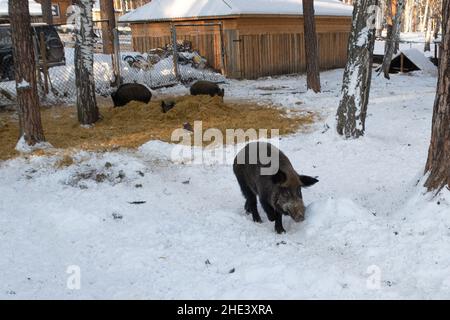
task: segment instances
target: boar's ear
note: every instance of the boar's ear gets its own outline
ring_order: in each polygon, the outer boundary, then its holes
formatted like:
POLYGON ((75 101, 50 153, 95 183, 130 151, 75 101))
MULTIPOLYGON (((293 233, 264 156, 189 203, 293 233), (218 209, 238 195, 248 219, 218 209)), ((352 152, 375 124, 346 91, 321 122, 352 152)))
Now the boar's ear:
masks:
POLYGON ((279 170, 276 174, 271 177, 272 178, 272 182, 276 184, 284 184, 282 183, 286 182, 287 178, 286 174, 283 171, 279 170))
POLYGON ((319 180, 315 178, 309 176, 303 175, 299 175, 299 178, 301 182, 303 187, 309 187, 319 182, 319 180))

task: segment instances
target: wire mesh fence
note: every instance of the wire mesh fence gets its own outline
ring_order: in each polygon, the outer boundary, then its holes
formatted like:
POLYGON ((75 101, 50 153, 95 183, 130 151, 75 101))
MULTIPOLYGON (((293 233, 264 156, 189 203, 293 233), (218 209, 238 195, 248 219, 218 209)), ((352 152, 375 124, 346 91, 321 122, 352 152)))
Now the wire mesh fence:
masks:
MULTIPOLYGON (((153 48, 147 52, 133 52, 131 44, 131 34, 126 32, 115 33, 119 43, 118 59, 114 60, 112 54, 103 54, 101 34, 101 27, 96 27, 95 32, 94 59, 94 74, 96 93, 102 96, 109 96, 116 88, 116 74, 120 75, 121 83, 138 83, 143 84, 152 89, 176 85, 180 83, 187 84, 196 80, 206 80, 214 82, 221 82, 225 80, 224 76, 208 67, 207 61, 185 41, 177 39, 177 46, 169 43, 161 48, 153 48), (118 68, 114 68, 114 61, 118 61, 118 68), (176 56, 174 60, 174 51, 176 56)), ((59 35, 64 45, 65 64, 49 68, 47 80, 45 80, 45 73, 40 66, 38 73, 39 83, 38 89, 42 105, 49 105, 70 104, 75 102, 76 98, 75 75, 75 51, 74 46, 75 42, 70 29, 59 28, 59 35)), ((14 80, 3 78, 0 82, 0 105, 14 105, 16 101, 16 85, 14 80)))
POLYGON ((120 73, 124 82, 136 82, 144 84, 151 88, 157 88, 181 83, 186 84, 196 80, 207 80, 213 82, 223 82, 225 79, 223 75, 208 67, 207 61, 199 52, 192 50, 189 43, 182 40, 178 40, 174 51, 172 43, 170 43, 161 48, 152 49, 145 53, 121 52, 121 68, 120 73), (175 53, 176 59, 173 58, 175 53))

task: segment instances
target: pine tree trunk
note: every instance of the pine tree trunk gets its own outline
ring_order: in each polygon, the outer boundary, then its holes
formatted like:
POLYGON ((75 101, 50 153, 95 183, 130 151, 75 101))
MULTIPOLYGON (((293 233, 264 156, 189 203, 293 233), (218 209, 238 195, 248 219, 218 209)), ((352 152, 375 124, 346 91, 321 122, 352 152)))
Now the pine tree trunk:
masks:
POLYGON ((108 20, 108 22, 102 22, 102 28, 103 50, 103 54, 110 54, 114 53, 114 46, 113 48, 114 38, 113 31, 116 25, 113 0, 100 0, 100 11, 102 20, 108 20))
POLYGON ((319 59, 316 30, 314 8, 313 0, 302 0, 303 6, 304 27, 305 41, 305 54, 306 60, 307 82, 307 88, 312 90, 316 93, 321 92, 320 78, 319 63, 319 59))
POLYGON ((51 25, 53 24, 53 17, 52 13, 51 0, 41 0, 41 6, 43 21, 48 24, 51 25))
MULTIPOLYGON (((388 30, 387 37, 385 43, 385 50, 382 67, 379 71, 383 71, 384 77, 390 79, 389 73, 390 67, 394 53, 398 50, 398 44, 400 32, 401 24, 402 13, 404 8, 404 0, 398 0, 392 5, 395 6, 395 13, 392 17, 392 22, 390 26, 388 26, 388 30)), ((394 10, 391 10, 392 13, 394 10)))
POLYGON ((371 80, 374 43, 375 37, 374 26, 368 24, 369 11, 369 7, 377 4, 377 0, 362 0, 354 2, 352 26, 348 47, 348 59, 344 73, 342 92, 342 96, 337 113, 337 130, 338 134, 343 135, 347 138, 358 138, 364 134, 367 108, 369 96, 371 80))
POLYGON ((83 125, 90 125, 99 120, 99 111, 97 105, 95 93, 95 86, 93 62, 93 23, 92 16, 93 0, 75 0, 72 2, 80 7, 80 22, 75 31, 76 38, 75 47, 75 67, 77 99, 78 121, 83 125))
POLYGON ((439 68, 439 76, 436 97, 434 105, 432 125, 432 132, 426 167, 426 171, 429 175, 425 184, 429 191, 442 189, 446 185, 450 188, 450 95, 450 65, 449 61, 450 53, 450 1, 444 1, 443 3, 442 46, 442 51, 439 68))
POLYGON ((17 98, 20 127, 20 136, 23 136, 28 145, 34 145, 45 140, 41 119, 39 100, 37 89, 35 57, 31 32, 30 18, 28 0, 15 0, 9 2, 9 8, 12 38, 17 98))

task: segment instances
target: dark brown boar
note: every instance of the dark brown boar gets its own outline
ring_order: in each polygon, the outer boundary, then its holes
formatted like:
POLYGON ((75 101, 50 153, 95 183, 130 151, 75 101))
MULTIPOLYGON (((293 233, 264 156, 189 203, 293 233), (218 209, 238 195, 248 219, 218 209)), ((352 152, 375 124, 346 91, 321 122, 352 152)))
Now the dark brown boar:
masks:
POLYGON ((301 189, 313 185, 319 181, 311 176, 300 175, 296 172, 288 158, 278 149, 270 143, 260 142, 254 142, 246 145, 238 154, 234 160, 233 170, 246 201, 245 206, 246 213, 251 213, 255 222, 261 222, 261 218, 257 209, 257 197, 258 197, 262 207, 265 211, 269 220, 275 222, 275 230, 278 234, 285 232, 282 223, 282 215, 290 215, 294 221, 299 222, 304 220, 305 208, 303 201, 301 189))
POLYGON ((127 84, 123 84, 114 92, 111 95, 115 107, 121 107, 127 104, 132 101, 137 101, 145 103, 149 103, 151 101, 152 95, 149 89, 145 86, 140 84, 134 83, 129 83, 127 84))
POLYGON ((217 95, 221 97, 224 97, 224 89, 220 89, 220 87, 216 84, 212 82, 206 81, 198 81, 192 85, 190 89, 190 93, 194 96, 199 95, 209 95, 212 97, 217 95))

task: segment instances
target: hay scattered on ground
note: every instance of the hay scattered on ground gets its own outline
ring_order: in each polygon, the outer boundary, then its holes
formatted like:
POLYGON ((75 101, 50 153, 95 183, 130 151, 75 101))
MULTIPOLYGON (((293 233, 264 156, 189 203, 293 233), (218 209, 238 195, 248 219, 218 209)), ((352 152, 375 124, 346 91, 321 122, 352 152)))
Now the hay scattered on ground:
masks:
MULTIPOLYGON (((75 107, 55 107, 42 109, 42 118, 46 139, 56 148, 70 150, 109 151, 121 148, 136 148, 150 140, 160 140, 170 142, 172 133, 175 129, 182 128, 184 123, 188 122, 193 126, 195 121, 203 121, 203 130, 210 128, 217 128, 225 135, 225 129, 279 129, 282 135, 291 134, 314 121, 314 114, 289 112, 283 109, 247 103, 223 103, 220 97, 198 96, 175 97, 176 104, 175 108, 166 113, 162 113, 159 100, 146 104, 133 102, 122 108, 112 108, 109 103, 99 107, 103 118, 91 128, 83 128, 78 124, 75 107)), ((18 136, 18 121, 17 116, 10 112, 1 112, 0 117, 0 134, 2 142, 0 146, 0 159, 4 160, 18 155, 14 149, 18 136)), ((66 158, 61 165, 70 164, 70 160, 66 158)))

